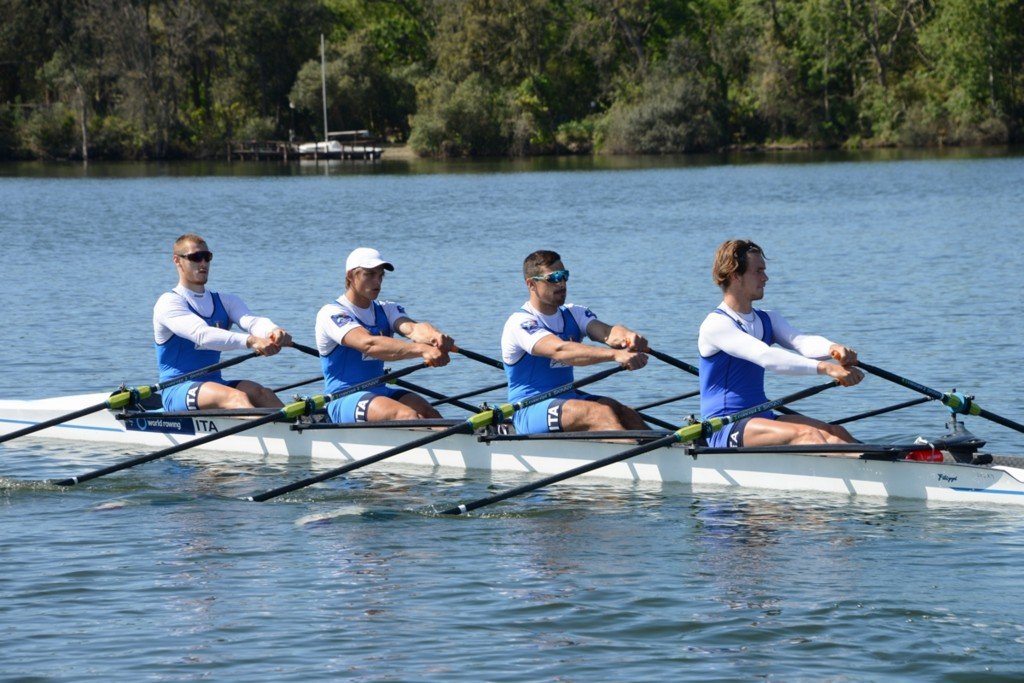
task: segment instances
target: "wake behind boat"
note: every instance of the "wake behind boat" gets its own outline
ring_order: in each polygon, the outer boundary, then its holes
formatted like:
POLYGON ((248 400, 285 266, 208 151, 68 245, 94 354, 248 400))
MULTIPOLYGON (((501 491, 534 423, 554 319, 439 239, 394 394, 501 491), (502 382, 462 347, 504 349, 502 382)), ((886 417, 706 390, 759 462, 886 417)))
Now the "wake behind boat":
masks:
MULTIPOLYGON (((729 486, 787 491, 805 491, 973 503, 1024 505, 1024 459, 979 453, 984 443, 966 431, 954 417, 950 434, 929 444, 847 444, 829 447, 777 447, 720 449, 684 444, 668 446, 595 470, 593 476, 631 481, 684 483, 696 486, 729 486)), ((453 434, 427 446, 404 451, 389 460, 397 464, 487 472, 513 472, 546 475, 564 472, 622 451, 624 438, 643 443, 666 437, 667 431, 517 435, 490 426, 470 434, 453 434)), ((360 461, 440 428, 461 424, 461 420, 423 420, 414 422, 337 425, 320 421, 317 414, 291 421, 283 418, 195 447, 210 462, 254 456, 263 460, 294 462, 314 470, 360 461)), ((121 444, 151 450, 183 444, 227 431, 274 410, 171 413, 128 407, 115 410, 103 410, 36 432, 33 437, 121 444)), ((104 401, 108 394, 85 394, 38 400, 0 400, 0 436, 104 401)))

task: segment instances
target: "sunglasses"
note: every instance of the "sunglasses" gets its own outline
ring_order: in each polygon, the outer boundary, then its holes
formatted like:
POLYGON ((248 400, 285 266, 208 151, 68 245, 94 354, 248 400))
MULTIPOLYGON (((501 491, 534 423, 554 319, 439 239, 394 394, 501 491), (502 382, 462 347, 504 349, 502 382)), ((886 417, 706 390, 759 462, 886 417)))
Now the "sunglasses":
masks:
POLYGON ((198 263, 203 261, 211 263, 213 256, 212 252, 205 250, 201 250, 186 254, 177 254, 178 257, 184 258, 194 263, 198 263))
POLYGON ((536 281, 544 281, 550 283, 558 283, 567 281, 570 274, 568 270, 557 270, 544 275, 532 276, 529 279, 536 281))

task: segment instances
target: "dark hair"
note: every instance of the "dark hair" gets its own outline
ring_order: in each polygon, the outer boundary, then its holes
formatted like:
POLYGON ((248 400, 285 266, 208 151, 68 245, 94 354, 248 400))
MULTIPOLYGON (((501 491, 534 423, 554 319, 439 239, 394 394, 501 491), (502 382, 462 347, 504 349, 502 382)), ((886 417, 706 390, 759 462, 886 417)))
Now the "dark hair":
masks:
POLYGON ((554 251, 546 250, 537 250, 525 258, 523 265, 523 273, 525 280, 541 274, 541 270, 557 262, 562 261, 560 255, 554 251))
POLYGON ((752 253, 760 254, 762 258, 766 258, 762 249, 754 241, 734 239, 727 241, 720 245, 715 255, 712 273, 713 280, 721 289, 725 290, 728 284, 730 276, 734 273, 742 275, 746 272, 748 265, 748 255, 752 253))

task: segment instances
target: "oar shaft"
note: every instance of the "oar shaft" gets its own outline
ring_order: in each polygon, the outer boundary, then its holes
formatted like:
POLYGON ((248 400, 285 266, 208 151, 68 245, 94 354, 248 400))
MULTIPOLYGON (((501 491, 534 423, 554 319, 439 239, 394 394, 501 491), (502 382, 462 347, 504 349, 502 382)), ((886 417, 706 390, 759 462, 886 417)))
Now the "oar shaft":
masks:
MULTIPOLYGON (((401 453, 430 443, 458 433, 471 433, 476 429, 488 426, 500 415, 507 417, 517 410, 597 381, 626 368, 616 366, 590 376, 525 399, 515 404, 505 404, 492 410, 482 411, 469 418, 463 423, 407 443, 396 446, 374 455, 275 489, 249 497, 251 501, 262 502, 316 483, 322 482, 345 473, 367 466, 401 453)), ((408 367, 404 371, 412 371, 408 367)))
POLYGON ((420 447, 458 433, 468 433, 472 431, 472 425, 466 422, 447 429, 386 450, 369 457, 360 459, 302 480, 259 494, 249 497, 250 501, 263 502, 311 485, 325 481, 349 472, 375 463, 403 452, 420 447))
POLYGON ((305 354, 310 356, 319 357, 319 352, 313 348, 299 343, 293 342, 291 345, 293 348, 305 354))
POLYGON ((695 376, 699 376, 699 369, 696 367, 690 364, 675 358, 669 355, 653 349, 648 349, 647 353, 664 362, 687 372, 695 376))
POLYGON ((0 443, 33 433, 44 429, 53 426, 79 418, 99 411, 108 406, 108 402, 105 401, 68 414, 60 416, 13 431, 0 437, 0 443))
POLYGON ((863 412, 852 416, 832 421, 828 424, 836 425, 840 425, 866 418, 884 414, 934 400, 929 397, 921 397, 911 400, 870 411, 863 412))
POLYGON ((436 399, 445 399, 445 401, 470 412, 475 413, 479 411, 479 407, 454 399, 449 399, 440 393, 404 380, 396 380, 395 384, 399 386, 436 399))
POLYGON ((236 434, 285 417, 284 409, 271 414, 251 421, 246 421, 232 427, 166 448, 158 451, 64 480, 54 482, 59 486, 71 486, 119 471, 133 467, 223 438, 236 434))
POLYGON ((678 401, 698 396, 700 393, 699 389, 686 393, 660 400, 651 402, 638 406, 633 407, 638 411, 645 410, 678 401))
POLYGON ((504 369, 504 365, 499 361, 469 350, 456 347, 454 350, 458 353, 468 358, 489 366, 499 369, 504 369))
POLYGON ((858 365, 869 372, 889 381, 904 386, 929 397, 940 401, 955 412, 970 414, 979 416, 1024 434, 1024 424, 1009 419, 982 408, 972 401, 965 406, 961 396, 953 394, 945 394, 896 374, 858 360, 858 365))
POLYGON ((637 410, 637 414, 646 422, 653 425, 674 431, 677 427, 677 426, 653 416, 637 410))
POLYGON ((444 397, 432 402, 431 405, 439 405, 489 392, 498 390, 507 386, 507 382, 501 382, 482 388, 466 392, 449 397, 444 397))
POLYGON ((140 391, 146 397, 164 388, 168 388, 200 376, 240 363, 258 355, 253 352, 201 368, 163 382, 138 389, 123 390, 111 396, 105 401, 11 432, 0 437, 0 443, 37 432, 99 411, 106 408, 119 408, 129 404, 134 391, 140 391))
POLYGON ((308 384, 318 381, 323 381, 323 375, 318 375, 313 377, 276 388, 271 389, 272 393, 276 393, 308 384))
POLYGON ((257 356, 258 354, 253 352, 239 356, 204 367, 164 381, 150 387, 153 392, 174 386, 201 376, 233 366, 257 356))
MULTIPOLYGON (((674 433, 620 453, 581 465, 564 472, 549 476, 535 482, 528 483, 491 496, 444 510, 442 514, 449 515, 456 515, 469 512, 564 480, 570 478, 581 475, 617 462, 646 453, 679 441, 679 432, 674 433)), ((699 425, 693 425, 698 428, 697 435, 699 436, 699 425)))
POLYGON ((705 429, 717 430, 724 426, 775 408, 784 404, 806 398, 832 387, 837 386, 837 382, 832 381, 827 383, 807 388, 784 397, 763 403, 722 418, 713 418, 706 422, 686 426, 669 435, 635 447, 626 451, 608 456, 561 473, 551 475, 536 482, 532 482, 492 496, 444 510, 442 514, 455 515, 467 512, 586 473, 676 442, 692 441, 702 436, 705 429))
POLYGON ((942 401, 944 397, 943 393, 873 365, 858 360, 857 365, 863 369, 873 374, 889 381, 903 386, 918 392, 930 398, 942 401))

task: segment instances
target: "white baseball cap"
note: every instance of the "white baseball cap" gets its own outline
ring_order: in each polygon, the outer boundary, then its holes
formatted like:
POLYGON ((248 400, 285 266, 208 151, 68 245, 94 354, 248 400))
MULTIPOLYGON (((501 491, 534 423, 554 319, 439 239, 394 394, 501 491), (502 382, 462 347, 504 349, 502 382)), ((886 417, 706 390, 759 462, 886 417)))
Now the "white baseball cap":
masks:
POLYGON ((394 271, 394 266, 389 262, 383 259, 378 250, 366 247, 361 247, 353 250, 347 257, 345 267, 346 273, 355 268, 360 268, 371 269, 381 265, 388 271, 394 271))

